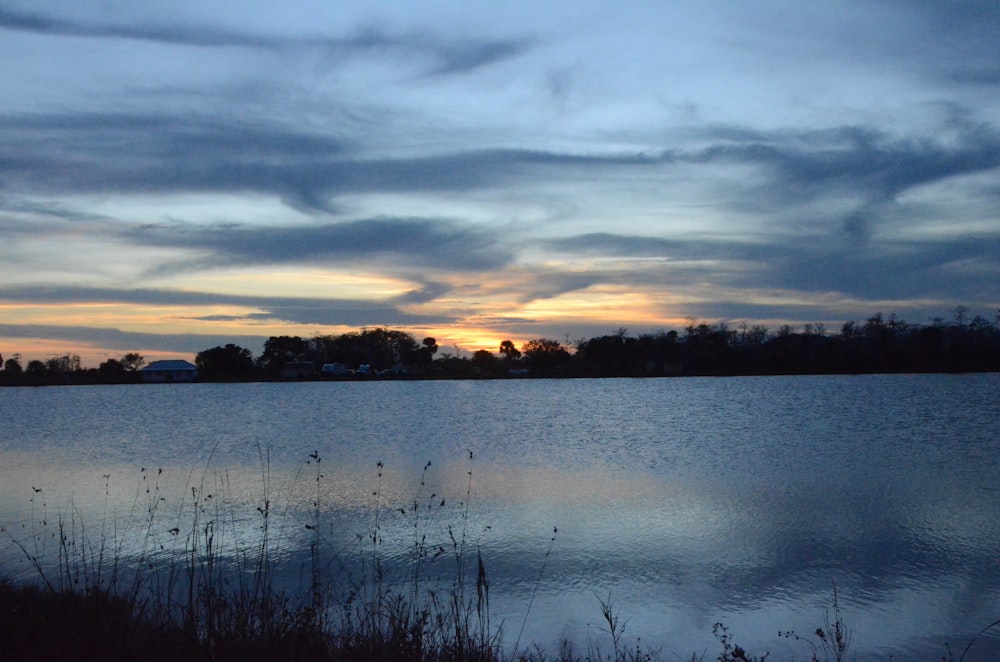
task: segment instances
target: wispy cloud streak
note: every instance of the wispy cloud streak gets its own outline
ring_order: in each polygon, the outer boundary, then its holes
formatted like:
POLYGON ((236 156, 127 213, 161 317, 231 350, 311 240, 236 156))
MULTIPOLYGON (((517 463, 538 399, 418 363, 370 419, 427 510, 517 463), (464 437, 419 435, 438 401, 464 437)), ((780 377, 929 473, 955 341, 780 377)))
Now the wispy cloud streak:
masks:
POLYGON ((359 55, 377 54, 384 51, 397 52, 402 56, 422 56, 434 63, 429 72, 437 76, 464 73, 518 56, 531 45, 528 39, 481 41, 470 39, 443 38, 428 34, 391 35, 370 26, 338 38, 301 36, 287 37, 236 31, 183 23, 173 24, 154 23, 132 24, 71 20, 34 12, 21 12, 0 8, 0 29, 35 33, 44 35, 104 39, 124 39, 178 46, 205 48, 234 48, 282 51, 301 49, 320 50, 328 56, 344 58, 359 55))

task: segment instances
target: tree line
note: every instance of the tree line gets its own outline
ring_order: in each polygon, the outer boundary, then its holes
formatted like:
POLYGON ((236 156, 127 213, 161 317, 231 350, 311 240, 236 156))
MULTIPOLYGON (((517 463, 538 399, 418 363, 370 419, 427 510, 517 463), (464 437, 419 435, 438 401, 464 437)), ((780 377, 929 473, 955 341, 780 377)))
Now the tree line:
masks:
POLYGON ((100 364, 98 368, 83 368, 79 355, 69 354, 51 357, 44 361, 36 359, 23 364, 21 355, 16 353, 5 360, 0 354, 0 385, 94 384, 101 383, 129 383, 141 381, 140 369, 146 364, 145 358, 137 352, 129 352, 118 358, 110 358, 100 364))
MULTIPOLYGON (((683 329, 631 335, 624 327, 606 335, 564 343, 548 338, 531 339, 518 348, 511 340, 503 340, 496 351, 479 350, 466 357, 439 351, 436 339, 430 336, 419 341, 407 332, 378 327, 337 335, 269 337, 259 357, 233 343, 200 351, 195 358, 201 381, 234 381, 373 378, 626 377, 676 376, 1000 371, 1000 312, 995 320, 973 316, 960 305, 949 320, 935 318, 931 324, 910 324, 892 315, 875 314, 864 321, 846 321, 837 332, 829 332, 823 324, 806 324, 800 329, 787 324, 774 331, 760 325, 701 322, 692 318, 683 329)), ((10 385, 62 383, 138 383, 145 359, 137 353, 128 353, 117 359, 109 359, 95 369, 82 369, 78 355, 67 355, 21 365, 17 355, 2 362, 0 383, 10 385)))

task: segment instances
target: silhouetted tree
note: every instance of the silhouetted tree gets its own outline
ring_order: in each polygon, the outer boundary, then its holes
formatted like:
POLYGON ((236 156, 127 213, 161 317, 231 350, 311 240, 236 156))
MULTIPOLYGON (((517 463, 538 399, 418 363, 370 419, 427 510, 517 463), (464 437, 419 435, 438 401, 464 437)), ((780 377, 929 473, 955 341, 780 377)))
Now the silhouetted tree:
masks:
POLYGON ((504 356, 508 363, 515 362, 521 358, 521 352, 517 349, 512 341, 508 340, 505 340, 500 343, 499 352, 504 356))
POLYGON ((254 373, 254 366, 252 354, 249 350, 230 343, 224 346, 218 346, 198 353, 194 362, 199 370, 199 378, 206 380, 235 379, 246 379, 252 377, 254 373))
POLYGON ((955 326, 962 327, 966 325, 967 316, 970 310, 964 305, 958 305, 953 310, 954 320, 955 326))
POLYGON ((641 334, 637 340, 637 350, 643 363, 643 374, 652 375, 671 375, 680 374, 682 370, 682 347, 679 341, 679 333, 675 330, 666 331, 662 330, 652 334, 641 334))
POLYGON ((263 373, 272 379, 278 377, 286 363, 304 360, 305 355, 309 349, 309 343, 298 336, 272 336, 265 342, 263 352, 260 357, 259 362, 263 373))
POLYGON ((110 358, 100 364, 98 370, 101 375, 108 377, 122 376, 125 372, 125 367, 121 361, 113 358, 110 358))
POLYGON ((762 345, 767 341, 769 333, 768 329, 762 325, 753 325, 744 331, 741 340, 741 344, 748 346, 757 346, 762 345))
POLYGON ((435 372, 443 376, 454 378, 468 378, 474 376, 474 367, 471 360, 442 353, 442 358, 435 360, 435 372))
POLYGON ((427 337, 423 339, 420 347, 414 350, 410 362, 417 366, 423 371, 428 371, 433 359, 434 355, 438 350, 438 346, 435 338, 431 337, 427 337))
MULTIPOLYGON (((425 345, 421 348, 410 334, 401 331, 385 329, 380 327, 334 336, 318 337, 314 340, 321 349, 326 362, 338 362, 354 368, 364 364, 371 365, 374 370, 384 370, 399 365, 410 365, 419 360, 418 350, 430 351, 430 346, 425 345)), ((436 347, 436 340, 432 345, 436 347)))
POLYGON ((628 336, 625 328, 621 328, 613 334, 578 342, 576 355, 583 369, 589 374, 601 376, 618 375, 635 375, 642 374, 645 368, 645 361, 637 339, 628 336))
POLYGON ((563 367, 570 361, 571 355, 561 345, 558 341, 544 338, 530 340, 522 346, 522 353, 529 368, 542 373, 549 373, 554 372, 563 367))
POLYGON ((471 359, 472 367, 480 374, 484 376, 490 376, 496 373, 497 359, 492 353, 484 349, 476 350, 471 359))
POLYGON ((131 372, 138 371, 145 363, 145 358, 140 354, 135 352, 131 352, 121 356, 120 363, 124 370, 131 372))
POLYGON ((65 355, 52 357, 46 361, 46 368, 50 373, 67 374, 73 372, 79 371, 81 367, 81 358, 77 355, 70 355, 65 355))
POLYGON ((687 374, 722 374, 726 372, 725 366, 731 363, 733 359, 730 350, 735 341, 736 333, 730 330, 726 322, 721 321, 714 325, 692 319, 685 328, 685 334, 682 355, 683 371, 687 374))

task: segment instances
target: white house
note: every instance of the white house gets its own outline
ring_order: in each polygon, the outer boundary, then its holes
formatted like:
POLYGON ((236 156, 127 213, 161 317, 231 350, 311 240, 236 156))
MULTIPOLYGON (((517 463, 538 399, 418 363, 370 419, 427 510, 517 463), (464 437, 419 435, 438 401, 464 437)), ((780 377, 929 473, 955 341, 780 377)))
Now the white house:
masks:
POLYGON ((197 380, 198 372, 196 365, 184 360, 159 360, 151 363, 141 369, 143 381, 153 383, 176 382, 193 382, 197 380))

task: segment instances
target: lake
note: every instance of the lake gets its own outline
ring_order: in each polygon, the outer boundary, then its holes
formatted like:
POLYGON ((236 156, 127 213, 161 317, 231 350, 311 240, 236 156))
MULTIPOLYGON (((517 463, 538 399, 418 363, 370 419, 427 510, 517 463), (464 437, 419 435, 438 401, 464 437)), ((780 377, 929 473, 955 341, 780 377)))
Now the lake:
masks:
MULTIPOLYGON (((480 552, 490 576, 493 623, 503 622, 508 646, 518 637, 553 649, 562 637, 611 646, 602 625, 600 600, 610 599, 626 625, 625 641, 662 649, 666 659, 721 651, 711 632, 714 622, 724 622, 738 644, 757 654, 770 650, 773 659, 808 658, 807 644, 778 636, 779 630, 808 635, 821 625, 836 592, 858 659, 941 659, 949 643, 956 657, 972 637, 1000 614, 1000 374, 574 380, 395 381, 0 388, 0 522, 9 532, 0 538, 0 570, 23 580, 34 573, 17 543, 53 555, 53 543, 40 534, 58 516, 87 524, 87 539, 112 536, 121 555, 137 553, 152 498, 158 504, 154 535, 168 540, 174 521, 182 530, 193 496, 225 502, 234 541, 253 538, 261 525, 255 509, 269 499, 281 576, 292 585, 300 575, 312 538, 306 524, 319 526, 329 567, 353 574, 366 558, 378 557, 391 577, 401 577, 417 543, 425 540, 427 582, 454 573, 453 534, 472 556, 480 552)), ((967 659, 1000 659, 1000 634, 992 630, 978 640, 967 659)))

